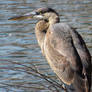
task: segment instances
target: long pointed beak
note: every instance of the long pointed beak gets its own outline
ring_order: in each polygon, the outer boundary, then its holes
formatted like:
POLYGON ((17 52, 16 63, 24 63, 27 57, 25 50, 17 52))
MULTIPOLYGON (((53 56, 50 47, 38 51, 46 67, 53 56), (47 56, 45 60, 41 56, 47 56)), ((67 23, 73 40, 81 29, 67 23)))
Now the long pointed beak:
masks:
POLYGON ((28 19, 32 19, 36 14, 36 12, 30 12, 28 13, 27 13, 23 15, 12 17, 7 20, 21 20, 28 19))
POLYGON ((16 16, 9 19, 7 20, 19 20, 30 19, 34 19, 34 18, 38 19, 42 19, 44 17, 41 15, 37 15, 35 11, 31 12, 30 12, 20 16, 16 16))

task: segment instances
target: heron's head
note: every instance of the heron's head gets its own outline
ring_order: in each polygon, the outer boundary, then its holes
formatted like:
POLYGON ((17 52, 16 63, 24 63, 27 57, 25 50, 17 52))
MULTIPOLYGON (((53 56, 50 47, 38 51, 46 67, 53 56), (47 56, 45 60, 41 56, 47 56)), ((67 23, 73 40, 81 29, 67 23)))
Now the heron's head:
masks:
POLYGON ((58 14, 54 9, 50 8, 40 8, 38 9, 33 11, 25 14, 21 16, 16 16, 12 18, 9 19, 12 20, 17 20, 30 19, 39 19, 37 20, 42 19, 47 20, 49 22, 53 22, 51 21, 55 22, 53 21, 58 22, 59 22, 59 18, 58 14))

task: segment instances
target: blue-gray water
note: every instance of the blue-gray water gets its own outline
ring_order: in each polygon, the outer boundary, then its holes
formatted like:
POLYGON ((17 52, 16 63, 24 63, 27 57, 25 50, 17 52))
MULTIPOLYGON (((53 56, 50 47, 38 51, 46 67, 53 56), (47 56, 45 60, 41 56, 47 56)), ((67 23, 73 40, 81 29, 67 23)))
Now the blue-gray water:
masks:
POLYGON ((77 31, 81 34, 84 39, 91 54, 92 56, 92 0, 0 0, 0 92, 53 92, 48 87, 49 84, 43 79, 36 77, 38 76, 33 76, 30 72, 32 71, 29 67, 29 71, 26 67, 27 66, 32 66, 32 68, 35 64, 36 69, 42 73, 46 74, 47 76, 51 77, 56 80, 58 79, 50 68, 46 61, 42 55, 39 47, 37 43, 36 38, 34 33, 34 29, 36 21, 32 20, 16 21, 10 21, 7 19, 13 16, 20 15, 31 11, 40 7, 52 7, 52 8, 57 10, 57 11, 60 15, 61 22, 63 22, 71 24, 73 26, 78 28, 77 31), (25 65, 27 65, 25 66, 19 64, 21 63, 25 65), (27 71, 24 71, 24 70, 28 70, 27 71), (17 62, 15 63, 12 62, 17 62), (45 85, 46 87, 43 86, 45 85))

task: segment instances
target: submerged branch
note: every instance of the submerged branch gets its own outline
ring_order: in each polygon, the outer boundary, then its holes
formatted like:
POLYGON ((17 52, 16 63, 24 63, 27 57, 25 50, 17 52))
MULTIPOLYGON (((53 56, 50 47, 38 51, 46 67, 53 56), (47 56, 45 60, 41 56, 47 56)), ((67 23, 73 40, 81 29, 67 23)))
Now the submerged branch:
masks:
MULTIPOLYGON (((51 87, 52 87, 57 91, 55 92, 60 92, 59 89, 64 90, 66 92, 68 92, 67 89, 66 89, 59 83, 53 79, 46 75, 41 73, 42 72, 38 72, 40 71, 34 66, 36 65, 31 64, 31 66, 28 66, 22 63, 18 62, 8 61, 8 62, 13 64, 23 66, 21 67, 17 67, 19 66, 15 67, 11 68, 11 67, 6 68, 6 69, 17 71, 24 72, 31 75, 35 77, 39 77, 37 78, 43 79, 49 83, 48 88, 46 85, 42 84, 44 88, 41 88, 37 87, 39 88, 29 86, 29 87, 24 85, 20 85, 16 84, 18 85, 5 83, 0 83, 1 84, 14 87, 18 87, 27 88, 38 89, 42 90, 43 89, 47 89, 52 90, 51 87)), ((41 85, 40 83, 39 85, 41 85)), ((5 68, 4 68, 4 69, 5 69, 5 68)))

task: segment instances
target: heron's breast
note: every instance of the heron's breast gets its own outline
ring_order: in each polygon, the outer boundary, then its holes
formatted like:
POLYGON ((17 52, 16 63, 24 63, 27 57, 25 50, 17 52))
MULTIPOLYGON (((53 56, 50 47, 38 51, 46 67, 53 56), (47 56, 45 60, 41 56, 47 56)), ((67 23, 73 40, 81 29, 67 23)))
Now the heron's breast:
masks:
POLYGON ((69 85, 73 82, 73 79, 74 73, 71 68, 69 63, 66 58, 67 57, 65 57, 57 52, 57 51, 54 50, 49 43, 50 42, 46 39, 45 38, 44 45, 44 50, 46 58, 49 64, 52 69, 63 82, 69 85))
POLYGON ((51 67, 55 69, 53 70, 58 70, 56 69, 62 70, 63 73, 65 66, 69 65, 68 64, 68 62, 66 62, 66 58, 65 57, 61 55, 57 52, 50 46, 48 42, 47 41, 44 45, 44 50, 46 58, 51 67))

